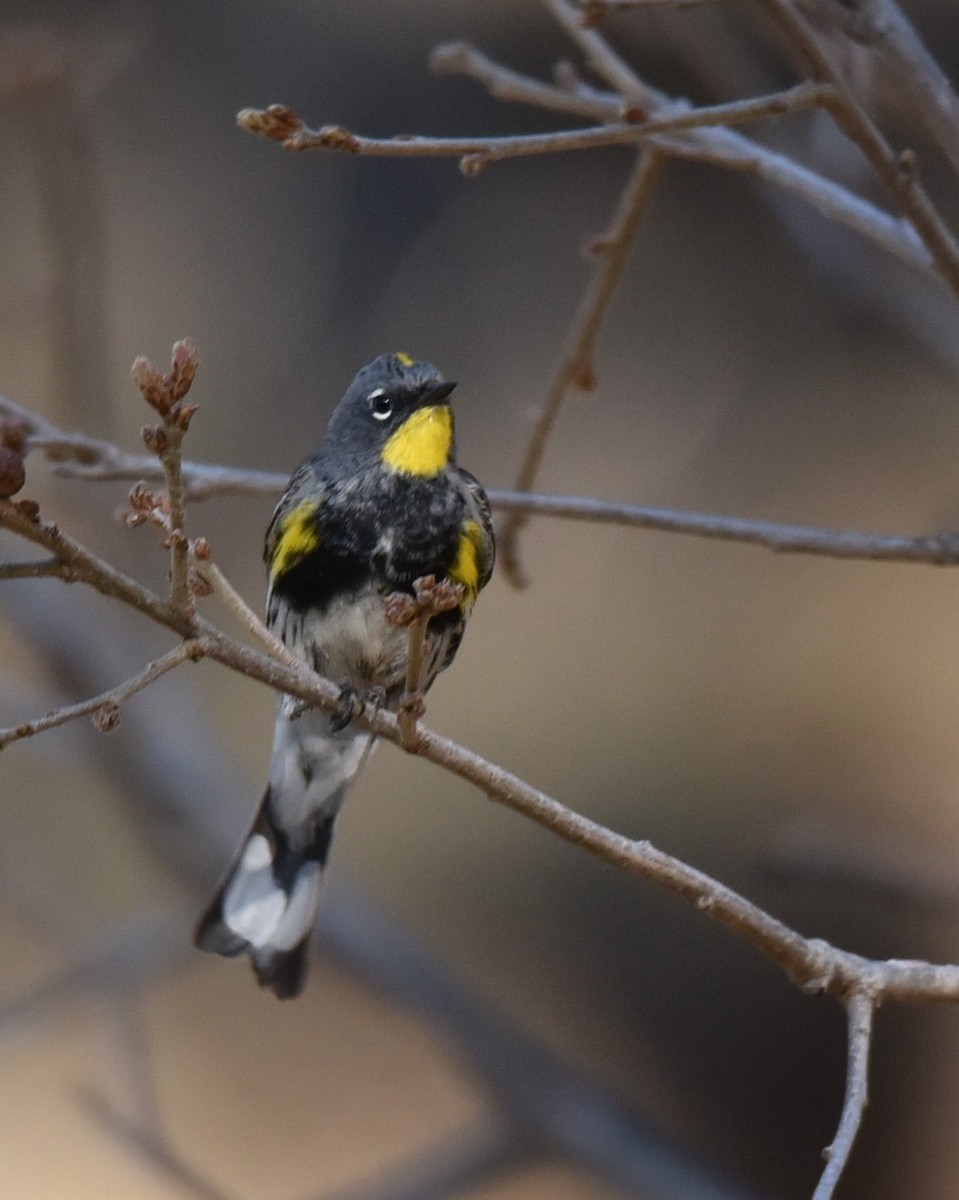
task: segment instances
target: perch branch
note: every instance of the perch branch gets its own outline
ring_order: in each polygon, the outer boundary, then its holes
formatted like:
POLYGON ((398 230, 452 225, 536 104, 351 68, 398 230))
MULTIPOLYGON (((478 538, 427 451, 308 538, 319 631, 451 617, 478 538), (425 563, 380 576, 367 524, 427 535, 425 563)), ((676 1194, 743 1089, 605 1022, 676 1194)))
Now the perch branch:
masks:
MULTIPOLYGON (((852 990, 865 990, 878 999, 958 1001, 959 997, 959 966, 906 960, 871 960, 837 948, 821 940, 805 938, 723 884, 645 842, 627 838, 570 809, 510 773, 442 735, 419 726, 416 753, 472 783, 487 795, 611 864, 648 879, 692 903, 766 954, 806 991, 831 993, 844 999, 852 990)), ((200 616, 185 618, 183 613, 142 586, 131 582, 72 540, 33 519, 25 522, 16 505, 0 500, 0 522, 53 551, 63 545, 79 577, 104 593, 124 601, 174 631, 196 639, 207 657, 276 689, 334 713, 341 705, 340 688, 301 665, 288 666, 232 638, 200 616)), ((381 738, 402 746, 403 735, 397 717, 371 702, 359 705, 354 720, 381 738)))

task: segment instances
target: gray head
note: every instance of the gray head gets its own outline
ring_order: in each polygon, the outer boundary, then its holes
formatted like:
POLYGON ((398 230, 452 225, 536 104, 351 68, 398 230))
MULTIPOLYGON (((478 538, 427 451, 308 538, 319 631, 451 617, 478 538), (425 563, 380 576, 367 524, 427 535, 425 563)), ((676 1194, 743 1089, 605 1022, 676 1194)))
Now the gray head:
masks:
POLYGON ((331 417, 325 442, 328 447, 357 458, 377 455, 389 469, 408 474, 427 477, 438 473, 453 457, 453 421, 448 399, 456 384, 445 380, 431 363, 415 360, 402 352, 380 356, 359 370, 331 417))

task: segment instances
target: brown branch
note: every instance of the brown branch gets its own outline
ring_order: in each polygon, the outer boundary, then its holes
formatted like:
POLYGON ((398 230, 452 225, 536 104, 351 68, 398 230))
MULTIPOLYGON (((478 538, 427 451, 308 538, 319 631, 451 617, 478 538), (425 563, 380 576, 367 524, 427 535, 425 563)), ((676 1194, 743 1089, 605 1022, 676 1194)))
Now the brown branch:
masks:
MULTIPOLYGON (((843 998, 860 989, 879 999, 958 1001, 959 997, 959 966, 905 960, 873 961, 801 935, 718 881, 644 842, 629 839, 570 809, 510 773, 447 738, 421 726, 417 729, 417 754, 473 783, 488 797, 511 808, 615 866, 644 877, 689 901, 773 959, 804 991, 827 992, 843 998)), ((124 600, 168 628, 196 639, 206 656, 282 692, 335 713, 341 704, 340 689, 300 664, 292 667, 242 644, 196 614, 189 620, 182 612, 124 576, 51 526, 23 518, 17 505, 0 501, 0 524, 6 524, 55 552, 63 551, 79 577, 105 594, 124 600)), ((404 737, 397 717, 371 702, 359 705, 355 720, 380 737, 401 746, 404 737)))
MULTIPOLYGON (((165 476, 162 465, 155 455, 132 454, 107 441, 64 429, 36 413, 0 395, 0 415, 24 427, 24 451, 36 451, 55 464, 55 473, 67 477, 101 482, 147 480, 163 480, 165 476)), ((288 481, 288 475, 185 461, 180 464, 185 500, 203 499, 214 495, 279 493, 288 481)))
POLYGON ((119 705, 133 695, 147 687, 168 672, 189 659, 195 661, 203 655, 202 644, 193 638, 181 642, 175 647, 120 684, 96 696, 75 704, 61 707, 40 717, 0 731, 0 752, 12 743, 59 726, 87 715, 93 715, 95 724, 102 732, 114 728, 118 719, 119 705))
POLYGON ((878 51, 891 69, 897 90, 897 104, 901 95, 910 102, 913 112, 936 141, 954 169, 959 171, 959 99, 948 78, 926 48, 914 27, 899 7, 890 0, 855 0, 848 4, 837 0, 827 3, 822 0, 800 0, 800 8, 808 16, 831 21, 851 38, 878 51))
MULTIPOLYGON (((633 241, 663 166, 662 156, 656 150, 645 150, 640 155, 622 194, 612 227, 603 240, 602 257, 582 299, 568 334, 566 356, 554 375, 536 420, 516 480, 516 491, 528 491, 536 479, 551 431, 564 401, 574 388, 589 390, 594 386, 594 352, 595 342, 623 273, 633 241)), ((518 557, 517 540, 524 522, 521 515, 507 517, 500 532, 499 547, 502 568, 515 586, 523 586, 525 581, 518 557)))
POLYGON ((170 371, 163 376, 146 357, 140 357, 134 362, 132 370, 133 379, 144 399, 162 418, 162 426, 143 428, 143 437, 146 444, 159 458, 167 485, 166 515, 167 543, 171 554, 171 603, 188 617, 193 612, 194 602, 189 583, 189 548, 185 528, 185 496, 181 465, 183 440, 197 407, 183 402, 194 380, 198 364, 196 346, 190 339, 183 339, 174 344, 170 371))
POLYGON ((402 592, 392 593, 386 600, 386 617, 391 624, 408 630, 408 642, 405 687, 398 712, 398 723, 401 745, 406 752, 415 753, 419 743, 418 722, 425 713, 424 693, 430 681, 427 677, 426 639, 429 624, 432 619, 457 607, 463 601, 464 587, 446 580, 438 582, 434 576, 426 576, 413 581, 413 595, 402 592))
POLYGON ((16 563, 8 563, 0 562, 0 580, 7 580, 27 578, 54 577, 65 578, 65 571, 62 563, 56 558, 16 563))
POLYGON ((959 533, 944 532, 914 537, 782 524, 715 514, 704 514, 612 502, 586 497, 569 497, 491 490, 488 494, 495 507, 511 511, 598 523, 606 523, 757 545, 781 553, 805 553, 837 558, 922 563, 939 567, 959 564, 959 533))
POLYGON ((915 153, 908 149, 897 155, 851 91, 843 75, 821 44, 813 29, 791 0, 762 0, 764 6, 784 34, 790 46, 806 64, 815 79, 833 85, 833 96, 823 100, 836 124, 863 153, 876 174, 924 242, 940 274, 953 293, 959 298, 959 246, 920 182, 915 153))
MULTIPOLYGON (((706 514, 609 501, 597 498, 541 494, 501 489, 487 489, 493 508, 527 517, 533 515, 610 524, 752 544, 785 553, 808 553, 828 557, 948 566, 959 563, 959 534, 947 532, 915 536, 895 535, 784 524, 717 514, 706 514)), ((57 453, 76 455, 82 479, 137 480, 145 476, 161 480, 164 471, 154 457, 126 454, 113 444, 64 431, 0 396, 0 411, 13 414, 33 428, 46 428, 42 439, 29 434, 26 446, 45 450, 48 440, 58 447, 57 453), (101 463, 109 464, 102 475, 98 470, 101 463)), ((285 474, 223 467, 216 464, 183 461, 182 469, 186 499, 199 499, 225 494, 277 496, 289 480, 285 474)), ((281 658, 279 644, 240 597, 230 594, 230 586, 212 563, 200 571, 251 632, 281 658)), ((0 579, 40 575, 78 578, 59 557, 36 564, 0 564, 0 579)), ((20 531, 30 522, 21 514, 18 523, 20 531)), ((62 460, 60 467, 69 468, 72 464, 62 460)))
MULTIPOLYGON (((487 166, 508 159, 624 145, 629 147, 659 134, 723 125, 734 125, 825 105, 829 89, 820 84, 801 83, 781 92, 700 108, 674 106, 677 111, 653 119, 612 122, 590 128, 529 135, 455 138, 412 136, 374 138, 357 134, 336 125, 315 130, 310 128, 290 109, 275 105, 266 110, 244 109, 236 119, 243 128, 277 141, 287 150, 327 149, 354 154, 397 157, 459 157, 464 175, 475 175, 487 166)), ((621 117, 624 104, 618 103, 621 117)))
MULTIPOLYGON (((751 174, 759 180, 795 194, 830 220, 837 221, 915 268, 932 274, 937 281, 942 282, 922 241, 907 221, 893 216, 836 183, 728 128, 704 128, 688 131, 683 137, 653 136, 649 143, 669 155, 751 174)), ((471 46, 458 43, 439 47, 431 60, 437 71, 462 74, 479 81, 497 98, 533 105, 594 119, 616 121, 623 111, 623 99, 617 94, 584 87, 569 89, 546 84, 496 64, 471 46)), ((661 93, 656 93, 653 111, 671 110, 681 106, 661 93)), ((583 35, 597 37, 588 30, 581 30, 583 35)), ((622 71, 629 69, 618 60, 622 71)))
POLYGON ((845 1096, 839 1126, 833 1142, 823 1151, 827 1162, 813 1196, 813 1200, 830 1200, 846 1166, 863 1117, 868 1098, 868 1067, 876 1000, 867 990, 854 990, 846 1000, 848 1023, 848 1057, 845 1096))

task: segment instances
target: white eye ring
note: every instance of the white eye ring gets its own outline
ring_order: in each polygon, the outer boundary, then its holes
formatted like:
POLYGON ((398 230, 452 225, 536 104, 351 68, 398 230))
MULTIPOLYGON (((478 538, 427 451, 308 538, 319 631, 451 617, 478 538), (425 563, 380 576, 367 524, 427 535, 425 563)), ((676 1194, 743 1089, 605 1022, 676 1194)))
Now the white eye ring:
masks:
POLYGON ((393 407, 393 400, 385 388, 379 388, 371 392, 368 399, 372 415, 377 421, 384 421, 392 415, 393 407))

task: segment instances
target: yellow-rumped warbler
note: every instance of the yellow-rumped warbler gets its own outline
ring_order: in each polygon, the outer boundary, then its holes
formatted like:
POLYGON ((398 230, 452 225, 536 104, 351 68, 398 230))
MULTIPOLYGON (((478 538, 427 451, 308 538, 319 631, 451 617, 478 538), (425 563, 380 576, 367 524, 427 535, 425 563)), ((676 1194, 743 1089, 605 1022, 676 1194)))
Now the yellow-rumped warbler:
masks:
MULTIPOLYGON (((360 370, 333 412, 322 447, 296 471, 275 510, 266 537, 265 556, 269 573, 267 624, 287 647, 322 675, 360 694, 378 690, 387 708, 397 709, 404 690, 409 635, 386 617, 385 601, 392 592, 412 593, 415 579, 430 576, 463 586, 459 606, 430 619, 425 640, 423 690, 454 658, 474 601, 491 576, 495 539, 486 495, 474 477, 456 465, 449 382, 431 365, 399 353, 381 356, 360 370)), ((297 995, 305 978, 308 945, 320 904, 323 875, 335 820, 348 785, 369 755, 374 737, 314 708, 301 713, 288 696, 279 700, 268 785, 256 819, 226 879, 197 925, 196 942, 202 949, 226 955, 249 954, 258 980, 283 998, 297 995)))

